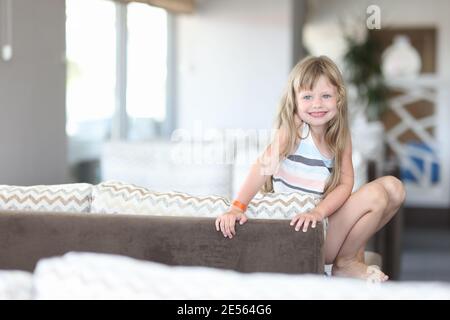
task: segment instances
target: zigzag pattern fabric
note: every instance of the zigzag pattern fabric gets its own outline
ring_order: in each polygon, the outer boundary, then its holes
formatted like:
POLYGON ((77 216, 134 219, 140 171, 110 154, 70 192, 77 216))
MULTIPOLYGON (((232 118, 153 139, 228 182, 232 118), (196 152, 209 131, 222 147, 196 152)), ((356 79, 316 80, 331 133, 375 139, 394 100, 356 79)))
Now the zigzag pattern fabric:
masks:
MULTIPOLYGON (((215 217, 227 211, 230 206, 230 199, 218 196, 195 196, 185 193, 173 191, 174 192, 158 192, 134 185, 116 181, 107 181, 94 187, 91 212, 95 213, 126 214, 160 215, 169 216, 182 216, 215 217)), ((268 219, 290 219, 299 213, 307 212, 316 206, 320 198, 310 194, 298 192, 293 193, 257 194, 249 205, 246 213, 249 218, 268 219)))
POLYGON ((229 201, 225 198, 218 196, 194 196, 180 192, 158 192, 142 187, 117 181, 107 181, 95 186, 93 190, 91 212, 95 213, 130 214, 177 216, 194 216, 205 217, 216 216, 226 211, 229 206, 229 201))
POLYGON ((291 219, 296 215, 300 213, 304 213, 309 211, 316 207, 316 206, 321 199, 321 197, 310 194, 296 191, 298 192, 282 193, 277 193, 257 194, 252 200, 248 206, 247 215, 249 218, 270 219, 291 219))
POLYGON ((74 212, 89 213, 91 206, 92 185, 87 183, 76 183, 72 184, 50 185, 22 186, 0 185, 0 210, 30 211, 65 212, 74 212))

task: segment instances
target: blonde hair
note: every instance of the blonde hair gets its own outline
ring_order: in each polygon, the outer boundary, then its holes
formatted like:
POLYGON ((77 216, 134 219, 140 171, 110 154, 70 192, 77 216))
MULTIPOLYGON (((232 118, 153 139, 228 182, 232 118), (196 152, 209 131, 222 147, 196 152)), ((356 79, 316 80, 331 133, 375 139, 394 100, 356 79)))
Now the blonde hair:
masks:
MULTIPOLYGON (((325 134, 325 140, 334 157, 334 164, 331 175, 326 184, 324 191, 324 197, 330 193, 339 184, 341 172, 342 157, 347 141, 349 135, 349 131, 347 115, 347 97, 345 88, 343 78, 336 64, 329 58, 325 56, 313 57, 315 56, 309 56, 300 61, 292 70, 289 76, 287 86, 279 104, 275 124, 276 129, 282 128, 287 131, 287 136, 284 144, 284 148, 279 150, 281 159, 286 158, 298 145, 301 139, 306 137, 300 137, 300 127, 304 122, 296 120, 297 116, 296 94, 300 89, 312 90, 318 80, 322 75, 328 78, 331 84, 336 87, 337 97, 337 114, 333 119, 329 121, 325 134)), ((264 184, 261 191, 264 193, 273 192, 272 175, 264 184)))

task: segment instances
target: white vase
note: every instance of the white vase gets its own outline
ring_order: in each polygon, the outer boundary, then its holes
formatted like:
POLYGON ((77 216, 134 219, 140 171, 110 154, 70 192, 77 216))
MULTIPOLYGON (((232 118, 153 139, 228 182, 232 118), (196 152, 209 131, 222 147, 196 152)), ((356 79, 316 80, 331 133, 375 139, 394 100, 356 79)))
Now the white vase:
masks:
POLYGON ((420 72, 422 64, 420 56, 416 49, 412 46, 408 37, 403 35, 399 35, 394 38, 392 45, 385 49, 382 55, 382 73, 387 78, 410 77, 417 76, 420 72))

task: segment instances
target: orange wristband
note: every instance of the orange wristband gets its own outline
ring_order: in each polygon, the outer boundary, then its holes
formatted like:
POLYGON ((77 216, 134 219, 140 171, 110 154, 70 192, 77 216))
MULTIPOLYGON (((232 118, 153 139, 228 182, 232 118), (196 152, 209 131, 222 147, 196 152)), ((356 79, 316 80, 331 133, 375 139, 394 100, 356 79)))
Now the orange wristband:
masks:
POLYGON ((247 207, 248 206, 244 204, 237 200, 234 200, 232 204, 234 206, 240 209, 244 212, 246 211, 247 207))

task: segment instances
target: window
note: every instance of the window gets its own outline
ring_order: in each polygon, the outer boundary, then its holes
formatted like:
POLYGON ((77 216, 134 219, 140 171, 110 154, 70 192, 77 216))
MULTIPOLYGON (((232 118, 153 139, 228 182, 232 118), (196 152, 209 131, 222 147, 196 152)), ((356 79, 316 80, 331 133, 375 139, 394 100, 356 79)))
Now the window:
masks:
POLYGON ((168 15, 165 10, 144 4, 136 3, 125 4, 109 0, 66 0, 66 44, 67 66, 67 91, 66 96, 67 116, 66 131, 69 138, 69 159, 72 153, 71 163, 82 157, 94 158, 99 156, 98 144, 112 138, 140 140, 152 139, 161 135, 161 126, 167 126, 168 116, 167 106, 168 52, 168 15))
POLYGON ((69 137, 76 137, 94 140, 102 140, 109 135, 111 123, 114 114, 115 106, 116 70, 116 29, 115 6, 113 2, 100 0, 81 1, 77 0, 66 0, 66 40, 67 74, 66 107, 67 114, 66 131, 69 137))
POLYGON ((138 3, 130 3, 127 9, 127 28, 128 32, 127 55, 127 75, 126 108, 129 121, 128 128, 128 138, 133 140, 151 136, 157 134, 159 124, 166 120, 166 94, 167 72, 167 14, 165 10, 138 3))
POLYGON ((167 40, 166 13, 163 9, 153 8, 145 4, 133 3, 128 6, 128 33, 127 78, 128 82, 127 91, 127 112, 130 117, 137 118, 154 118, 160 121, 164 120, 165 116, 165 96, 166 74, 167 40), (160 50, 155 50, 155 48, 160 48, 160 50))

